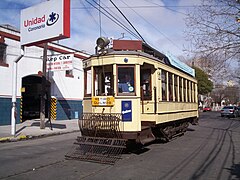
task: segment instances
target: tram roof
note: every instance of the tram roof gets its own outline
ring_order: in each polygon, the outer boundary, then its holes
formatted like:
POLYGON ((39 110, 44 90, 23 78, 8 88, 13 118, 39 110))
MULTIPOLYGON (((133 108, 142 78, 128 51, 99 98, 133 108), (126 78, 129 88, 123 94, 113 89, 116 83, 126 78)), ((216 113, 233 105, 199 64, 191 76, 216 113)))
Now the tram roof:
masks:
POLYGON ((112 48, 106 49, 101 53, 92 55, 91 57, 95 57, 111 55, 133 55, 142 56, 165 64, 171 66, 192 76, 195 77, 195 70, 179 60, 175 57, 169 53, 164 54, 155 49, 146 43, 144 43, 141 41, 128 41, 130 40, 125 41, 119 40, 114 41, 117 42, 117 46, 116 46, 112 48), (133 48, 138 47, 135 49, 133 48), (128 49, 123 49, 126 48, 128 49))
MULTIPOLYGON (((110 55, 136 55, 146 57, 160 62, 164 63, 164 58, 165 58, 167 57, 163 55, 161 60, 160 56, 159 58, 155 57, 154 56, 144 52, 140 51, 124 51, 126 50, 118 51, 110 50, 109 52, 105 53, 104 54, 105 56, 110 55)), ((96 55, 97 54, 91 56, 94 57, 103 56, 103 54, 102 54, 96 55)))

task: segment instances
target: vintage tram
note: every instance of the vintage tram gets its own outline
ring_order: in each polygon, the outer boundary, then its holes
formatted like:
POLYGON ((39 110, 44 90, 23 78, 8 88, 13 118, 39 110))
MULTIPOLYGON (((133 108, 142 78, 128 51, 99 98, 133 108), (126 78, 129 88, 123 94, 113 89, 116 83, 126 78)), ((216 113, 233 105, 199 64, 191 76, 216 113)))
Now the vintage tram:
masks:
POLYGON ((125 142, 133 142, 145 144, 155 140, 157 138, 161 138, 167 141, 171 140, 174 136, 185 133, 190 122, 196 124, 198 119, 197 86, 197 82, 194 76, 194 70, 171 56, 163 54, 139 40, 112 40, 112 48, 108 46, 109 40, 101 37, 97 41, 96 54, 83 61, 84 75, 84 87, 83 114, 79 120, 79 124, 81 132, 81 137, 78 137, 78 143, 85 147, 89 152, 94 146, 99 147, 116 147, 112 150, 118 152, 117 147, 125 146, 125 142))

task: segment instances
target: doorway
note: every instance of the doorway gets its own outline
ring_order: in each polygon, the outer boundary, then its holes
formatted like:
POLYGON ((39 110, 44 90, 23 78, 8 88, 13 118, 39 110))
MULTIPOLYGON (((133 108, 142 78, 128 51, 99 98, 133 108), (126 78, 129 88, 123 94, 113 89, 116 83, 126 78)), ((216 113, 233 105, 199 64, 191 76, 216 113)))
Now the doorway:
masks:
MULTIPOLYGON (((28 75, 30 76, 23 77, 22 80, 22 104, 21 108, 22 112, 22 122, 28 120, 35 119, 39 119, 40 117, 40 102, 42 86, 42 77, 38 75, 28 75)), ((45 117, 48 117, 48 107, 50 95, 50 82, 48 81, 46 81, 46 92, 45 111, 45 117)))

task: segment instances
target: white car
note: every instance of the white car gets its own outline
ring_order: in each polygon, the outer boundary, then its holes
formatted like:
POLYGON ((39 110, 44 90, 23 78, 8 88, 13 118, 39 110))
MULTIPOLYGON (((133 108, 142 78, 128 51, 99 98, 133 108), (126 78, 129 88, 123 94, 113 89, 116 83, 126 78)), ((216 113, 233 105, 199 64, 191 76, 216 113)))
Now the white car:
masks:
POLYGON ((239 111, 238 113, 238 108, 235 106, 226 106, 222 108, 221 113, 221 117, 227 116, 230 117, 235 117, 233 118, 238 117, 239 111))

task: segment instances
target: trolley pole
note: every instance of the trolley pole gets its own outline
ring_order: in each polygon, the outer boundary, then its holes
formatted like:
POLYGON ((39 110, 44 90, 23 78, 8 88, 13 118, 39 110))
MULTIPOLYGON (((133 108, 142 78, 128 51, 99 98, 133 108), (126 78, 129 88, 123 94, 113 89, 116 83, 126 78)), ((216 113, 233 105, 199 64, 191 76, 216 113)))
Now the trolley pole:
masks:
POLYGON ((45 109, 45 105, 47 97, 46 92, 46 70, 47 54, 47 43, 44 44, 43 58, 42 75, 42 88, 41 92, 40 109, 40 129, 45 129, 45 113, 46 115, 45 109))

